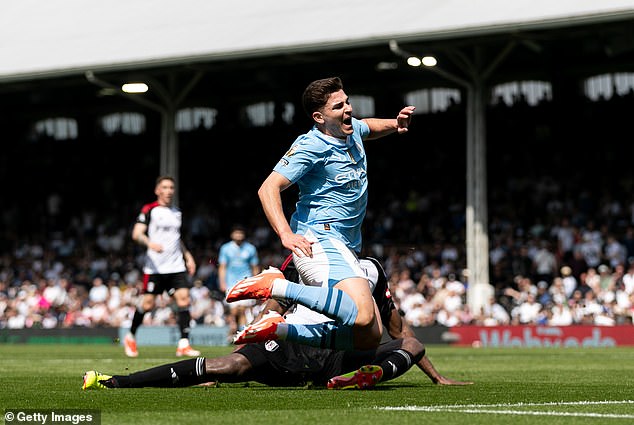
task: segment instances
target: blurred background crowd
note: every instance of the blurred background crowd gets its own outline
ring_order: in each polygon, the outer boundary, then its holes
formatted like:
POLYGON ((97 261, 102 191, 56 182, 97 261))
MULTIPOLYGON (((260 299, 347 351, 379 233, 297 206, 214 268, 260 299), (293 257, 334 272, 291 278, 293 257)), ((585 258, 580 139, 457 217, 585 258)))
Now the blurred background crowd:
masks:
MULTIPOLYGON (((470 276, 465 257, 465 186, 464 126, 464 110, 459 104, 439 113, 415 115, 410 134, 368 146, 370 197, 364 228, 364 253, 378 258, 385 267, 394 296, 407 321, 415 326, 444 325, 550 324, 555 325, 593 324, 602 325, 631 324, 634 307, 634 178, 631 173, 631 143, 627 138, 633 93, 608 99, 570 103, 553 115, 553 103, 549 98, 529 107, 518 98, 512 105, 492 102, 488 111, 488 218, 490 279, 495 294, 483 311, 470 311, 465 298, 470 276)), ((117 157, 102 156, 99 143, 82 155, 94 158, 92 170, 71 154, 77 149, 75 141, 42 150, 42 146, 22 146, 30 174, 24 173, 28 190, 9 184, 9 196, 0 216, 0 328, 128 326, 141 289, 141 260, 145 250, 131 241, 130 232, 141 205, 152 200, 153 175, 114 165, 117 157), (51 154, 56 167, 40 166, 51 154)), ((302 127, 274 126, 244 129, 237 136, 233 128, 214 127, 181 134, 182 175, 178 191, 184 219, 183 237, 199 264, 192 292, 192 317, 196 324, 225 325, 226 309, 217 282, 218 247, 229 239, 230 227, 239 223, 247 229, 247 239, 257 247, 261 267, 280 266, 286 254, 263 216, 256 194, 257 187, 302 127), (248 145, 253 151, 234 162, 236 145, 247 145, 254 135, 272 144, 248 145), (251 171, 229 179, 236 166, 251 171), (235 144, 209 143, 241 137, 235 144)), ((158 307, 145 317, 145 325, 163 325, 176 323, 168 298, 158 298, 158 307)), ((132 136, 114 135, 112 144, 132 145, 132 136)), ((284 205, 292 211, 291 199, 284 205)), ((11 156, 2 156, 9 165, 11 156)))
MULTIPOLYGON (((441 325, 456 326, 469 324, 492 325, 512 324, 555 325, 591 324, 601 325, 631 324, 634 310, 634 202, 624 203, 606 197, 589 220, 584 213, 583 194, 577 199, 557 199, 557 193, 551 193, 546 204, 548 215, 537 216, 529 227, 504 216, 495 216, 490 224, 490 276, 496 294, 482 311, 470 311, 466 301, 470 273, 465 267, 464 248, 458 241, 459 230, 440 226, 435 230, 437 238, 426 243, 408 243, 389 236, 404 226, 416 227, 422 206, 430 205, 433 201, 413 195, 405 202, 392 202, 389 210, 398 212, 398 217, 369 211, 367 225, 371 230, 364 254, 379 258, 384 265, 394 297, 408 322, 415 326, 441 325)), ((142 287, 141 261, 145 251, 130 240, 130 227, 108 227, 100 217, 84 212, 71 221, 70 231, 52 232, 47 240, 18 240, 0 258, 0 328, 120 326, 128 327, 142 287)), ((198 264, 192 291, 192 319, 197 324, 224 326, 226 309, 217 281, 217 256, 220 245, 228 239, 227 234, 213 224, 221 220, 212 214, 196 213, 187 218, 185 229, 199 229, 191 234, 189 244, 198 264)), ((259 224, 248 228, 247 237, 257 248, 261 266, 280 265, 285 253, 265 221, 259 224)), ((146 325, 175 324, 175 316, 167 296, 157 298, 158 307, 144 319, 146 325)), ((425 215, 426 223, 446 221, 446 216, 425 215)), ((452 221, 461 222, 462 208, 456 207, 452 221)), ((554 188, 538 181, 536 187, 554 188)))

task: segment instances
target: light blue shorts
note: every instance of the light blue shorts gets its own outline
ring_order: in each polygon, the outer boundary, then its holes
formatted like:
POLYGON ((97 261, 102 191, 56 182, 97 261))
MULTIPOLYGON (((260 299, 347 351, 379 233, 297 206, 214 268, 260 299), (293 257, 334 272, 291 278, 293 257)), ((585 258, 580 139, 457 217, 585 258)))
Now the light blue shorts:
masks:
POLYGON ((300 257, 293 252, 293 261, 303 283, 311 286, 332 287, 344 279, 353 278, 362 278, 367 279, 366 273, 362 269, 356 254, 345 245, 342 241, 332 238, 323 238, 319 240, 310 230, 304 235, 309 241, 314 242, 312 246, 313 257, 300 257))

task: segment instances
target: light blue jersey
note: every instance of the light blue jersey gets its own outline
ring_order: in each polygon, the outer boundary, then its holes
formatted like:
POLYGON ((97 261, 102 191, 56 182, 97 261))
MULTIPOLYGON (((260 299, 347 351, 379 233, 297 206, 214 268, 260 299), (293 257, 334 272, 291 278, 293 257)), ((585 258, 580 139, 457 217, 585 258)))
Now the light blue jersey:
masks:
POLYGON ((324 134, 315 127, 305 134, 298 137, 276 166, 274 170, 299 186, 299 197, 295 213, 291 216, 290 226, 294 233, 305 234, 310 230, 320 240, 327 238, 337 238, 353 251, 360 252, 362 243, 361 228, 367 205, 367 162, 363 141, 371 131, 365 122, 352 118, 353 132, 345 141, 324 134))
POLYGON ((239 281, 252 275, 252 266, 256 266, 259 262, 257 251, 254 245, 246 241, 239 245, 232 240, 222 245, 219 252, 219 257, 218 264, 226 264, 226 281, 227 289, 231 288, 239 281))

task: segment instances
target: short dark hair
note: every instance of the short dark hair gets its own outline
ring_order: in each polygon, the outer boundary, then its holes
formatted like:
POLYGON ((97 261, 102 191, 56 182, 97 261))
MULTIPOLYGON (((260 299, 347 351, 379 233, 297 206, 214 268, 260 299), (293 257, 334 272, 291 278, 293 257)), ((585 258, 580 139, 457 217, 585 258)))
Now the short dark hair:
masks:
POLYGON ((234 224, 231 229, 231 233, 238 231, 245 233, 246 233, 246 228, 244 225, 240 224, 234 224))
POLYGON ((155 185, 157 186, 164 180, 168 180, 172 182, 173 183, 175 183, 175 179, 171 176, 167 175, 160 175, 156 180, 155 185))
POLYGON ((317 111, 327 103, 329 96, 333 93, 343 89, 343 85, 342 80, 338 77, 332 77, 314 81, 309 84, 304 91, 302 98, 303 107, 307 115, 311 118, 313 112, 317 111))

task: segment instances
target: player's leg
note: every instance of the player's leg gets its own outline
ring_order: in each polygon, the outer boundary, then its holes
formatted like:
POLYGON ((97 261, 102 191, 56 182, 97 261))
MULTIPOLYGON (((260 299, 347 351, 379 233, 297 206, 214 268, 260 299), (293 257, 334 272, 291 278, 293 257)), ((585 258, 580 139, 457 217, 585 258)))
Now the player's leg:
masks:
POLYGON ((228 336, 229 338, 233 338, 237 332, 238 330, 238 326, 237 317, 236 313, 237 307, 233 306, 234 305, 229 304, 228 309, 228 313, 227 311, 226 317, 228 324, 229 331, 228 336))
POLYGON ((176 353, 177 356, 186 356, 195 357, 200 355, 200 352, 192 348, 189 341, 190 324, 191 320, 190 307, 191 299, 189 286, 184 273, 173 276, 176 280, 175 286, 175 291, 173 291, 173 297, 177 307, 177 319, 181 335, 178 345, 176 353))
MULTIPOLYGON (((382 335, 382 324, 364 272, 360 266, 357 256, 341 241, 331 238, 322 238, 312 244, 313 257, 299 257, 293 254, 293 261, 304 285, 287 282, 285 289, 283 283, 273 289, 273 296, 284 294, 282 298, 301 304, 334 319, 336 324, 329 332, 313 335, 314 329, 308 328, 308 333, 301 327, 294 325, 288 325, 289 335, 288 340, 321 347, 342 350, 375 348, 380 342, 382 335)), ((306 235, 311 240, 316 239, 310 234, 306 235)))
MULTIPOLYGON (((373 348, 379 344, 382 336, 382 325, 366 279, 355 255, 341 241, 326 239, 313 244, 313 257, 295 257, 294 261, 302 280, 306 285, 287 281, 280 272, 274 275, 270 271, 265 280, 270 287, 267 295, 300 304, 334 319, 335 323, 305 326, 301 325, 280 323, 275 317, 273 323, 254 323, 236 338, 236 343, 262 341, 261 336, 271 339, 281 339, 318 347, 344 350, 373 348), (263 331, 266 335, 259 335, 263 331)), ((252 282, 260 286, 256 292, 261 293, 262 284, 254 279, 243 286, 247 292, 252 282)), ((236 285, 239 289, 242 282, 236 285)))
MULTIPOLYGON (((358 309, 354 300, 347 294, 334 286, 345 279, 354 278, 364 279, 364 275, 356 257, 342 242, 330 238, 312 243, 313 257, 298 257, 294 255, 294 262, 304 284, 286 280, 281 271, 271 268, 255 276, 242 280, 229 290, 226 298, 229 303, 246 299, 264 299, 272 297, 279 300, 286 300, 304 305, 313 310, 320 312, 342 324, 349 326, 354 325, 358 314, 358 309)), ((362 314, 363 321, 368 319, 362 314)))
POLYGON ((382 381, 385 381, 397 378, 409 370, 414 365, 418 363, 425 354, 425 347, 416 338, 410 337, 393 340, 379 346, 376 352, 375 359, 370 363, 380 365, 384 371, 382 381))
POLYGON ((352 370, 352 372, 339 375, 330 379, 328 383, 328 389, 367 389, 379 382, 384 382, 398 377, 406 372, 424 356, 425 348, 418 340, 412 337, 393 340, 381 345, 375 350, 345 352, 342 362, 342 370, 352 370))
POLYGON ((138 357, 138 351, 136 341, 136 333, 139 327, 142 325, 145 314, 153 309, 155 305, 155 285, 154 281, 150 275, 144 275, 143 280, 143 294, 140 302, 135 310, 129 332, 124 336, 124 346, 125 354, 129 357, 138 357))
POLYGON ((382 324, 378 309, 370 291, 367 279, 351 278, 353 279, 345 279, 338 283, 335 288, 341 290, 351 298, 355 304, 358 311, 353 328, 353 339, 355 349, 363 350, 375 348, 380 344, 382 336, 382 324))
POLYGON ((250 369, 252 365, 245 356, 236 353, 232 353, 228 355, 216 358, 208 358, 200 357, 167 364, 136 372, 128 375, 106 375, 93 371, 85 372, 83 389, 126 388, 159 387, 185 387, 219 381, 226 382, 240 382, 250 369))

